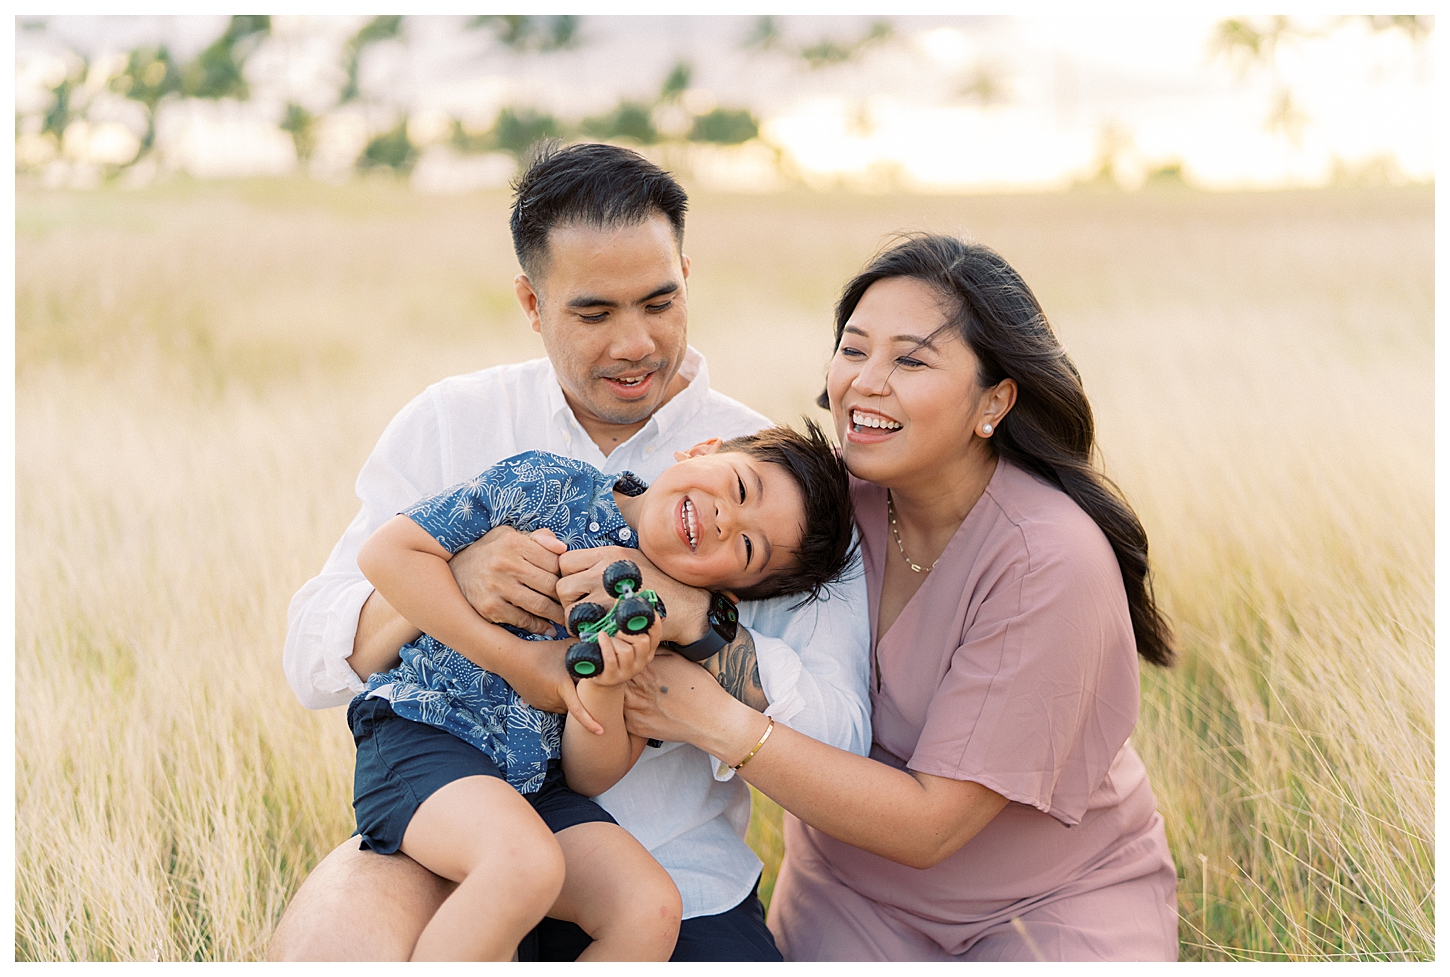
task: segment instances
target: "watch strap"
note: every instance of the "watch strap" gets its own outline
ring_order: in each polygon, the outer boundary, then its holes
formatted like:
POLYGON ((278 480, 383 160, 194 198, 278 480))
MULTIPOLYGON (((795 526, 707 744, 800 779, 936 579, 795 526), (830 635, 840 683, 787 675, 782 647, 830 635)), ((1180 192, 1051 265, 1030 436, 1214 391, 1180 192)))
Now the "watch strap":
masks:
POLYGON ((711 592, 711 599, 707 617, 708 626, 705 635, 696 641, 688 644, 673 643, 674 650, 689 660, 699 662, 716 654, 736 638, 738 631, 738 611, 734 601, 721 592, 711 592))

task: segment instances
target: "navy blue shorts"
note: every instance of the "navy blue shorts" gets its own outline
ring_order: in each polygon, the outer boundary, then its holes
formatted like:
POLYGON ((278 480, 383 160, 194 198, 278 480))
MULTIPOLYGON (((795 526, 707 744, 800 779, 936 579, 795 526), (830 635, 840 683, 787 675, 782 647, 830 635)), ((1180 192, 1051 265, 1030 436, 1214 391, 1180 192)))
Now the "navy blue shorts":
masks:
MULTIPOLYGON (((450 782, 477 775, 506 779, 490 756, 447 731, 397 716, 386 699, 356 697, 349 706, 347 717, 357 748, 353 804, 362 848, 388 854, 396 852, 417 809, 433 793, 450 782)), ((592 800, 569 789, 558 761, 551 762, 540 790, 524 795, 551 831, 557 833, 578 824, 593 822, 617 823, 612 816, 592 800)))
MULTIPOLYGON (((781 962, 783 958, 766 923, 764 907, 758 897, 758 878, 756 888, 738 905, 722 913, 683 919, 671 962, 781 962)), ((547 917, 518 945, 519 961, 543 962, 574 961, 593 940, 575 923, 547 917)))

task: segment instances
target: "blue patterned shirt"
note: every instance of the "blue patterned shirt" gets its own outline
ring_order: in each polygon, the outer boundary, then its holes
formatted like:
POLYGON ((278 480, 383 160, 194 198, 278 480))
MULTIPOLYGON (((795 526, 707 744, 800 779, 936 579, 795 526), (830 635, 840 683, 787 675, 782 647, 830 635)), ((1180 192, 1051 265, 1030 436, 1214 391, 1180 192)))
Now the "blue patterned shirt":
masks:
MULTIPOLYGON (((528 451, 504 460, 470 481, 415 504, 404 512, 453 554, 499 525, 508 525, 525 532, 547 527, 571 549, 610 545, 637 547, 636 535, 624 520, 613 497, 613 485, 629 473, 605 474, 587 463, 546 452, 528 451)), ((526 795, 541 787, 549 761, 559 757, 564 717, 531 708, 502 677, 483 669, 443 643, 425 635, 401 649, 401 665, 370 677, 364 695, 388 699, 396 715, 446 730, 484 751, 500 768, 511 785, 526 795)), ((506 625, 510 632, 530 640, 568 637, 561 627, 554 636, 540 636, 506 625)))

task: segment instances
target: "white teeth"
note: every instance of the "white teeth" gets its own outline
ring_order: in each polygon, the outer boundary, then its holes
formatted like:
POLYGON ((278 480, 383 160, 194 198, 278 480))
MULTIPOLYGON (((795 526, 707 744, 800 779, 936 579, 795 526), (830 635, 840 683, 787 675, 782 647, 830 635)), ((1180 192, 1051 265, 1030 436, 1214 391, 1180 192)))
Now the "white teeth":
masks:
POLYGON ((877 415, 870 415, 857 411, 852 411, 852 423, 858 427, 878 428, 888 430, 895 430, 903 428, 901 424, 877 415))
POLYGON ((692 549, 696 548, 698 537, 698 526, 697 519, 692 502, 687 499, 683 503, 682 512, 684 527, 688 536, 690 545, 692 549))

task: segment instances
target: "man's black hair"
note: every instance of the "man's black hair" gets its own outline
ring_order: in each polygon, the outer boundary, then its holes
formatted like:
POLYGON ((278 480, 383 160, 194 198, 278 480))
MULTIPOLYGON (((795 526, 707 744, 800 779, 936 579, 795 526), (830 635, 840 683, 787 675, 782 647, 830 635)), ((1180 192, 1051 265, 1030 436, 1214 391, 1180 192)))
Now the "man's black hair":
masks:
POLYGON ((525 172, 513 183, 514 203, 510 223, 515 252, 524 273, 535 279, 542 274, 548 259, 548 233, 562 225, 576 223, 602 229, 638 224, 658 214, 669 220, 678 247, 682 247, 687 194, 671 175, 632 150, 608 144, 584 143, 564 147, 555 139, 534 145, 525 172))
POLYGON ((853 510, 847 469, 838 451, 816 423, 806 419, 804 433, 785 427, 775 427, 724 442, 720 451, 739 451, 784 468, 800 489, 804 504, 804 523, 801 540, 789 564, 752 587, 735 592, 743 600, 756 600, 782 596, 805 595, 797 607, 818 599, 828 584, 850 566, 856 551, 853 534, 853 510))

